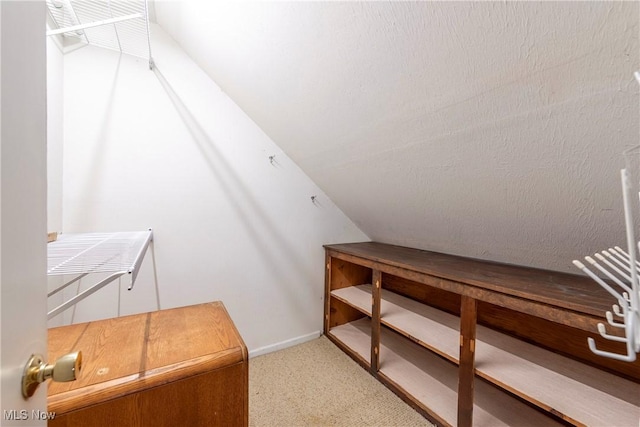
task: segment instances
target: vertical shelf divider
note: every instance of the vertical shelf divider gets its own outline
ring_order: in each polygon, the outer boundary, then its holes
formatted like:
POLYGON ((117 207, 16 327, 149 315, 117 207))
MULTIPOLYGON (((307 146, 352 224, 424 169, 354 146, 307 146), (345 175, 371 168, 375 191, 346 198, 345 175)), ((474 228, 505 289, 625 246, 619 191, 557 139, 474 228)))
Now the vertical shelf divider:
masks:
POLYGON ((458 427, 469 427, 473 425, 474 389, 475 366, 475 352, 477 309, 477 302, 474 298, 464 295, 461 296, 460 339, 459 373, 458 392, 458 427))
POLYGON ((371 366, 370 371, 373 376, 377 378, 379 367, 380 341, 380 336, 381 320, 380 316, 381 300, 381 282, 382 274, 380 270, 373 270, 372 275, 372 319, 371 326, 372 324, 371 342, 371 366))
POLYGON ((325 252, 325 295, 324 326, 324 334, 327 335, 330 330, 330 311, 331 287, 331 257, 329 253, 325 252))

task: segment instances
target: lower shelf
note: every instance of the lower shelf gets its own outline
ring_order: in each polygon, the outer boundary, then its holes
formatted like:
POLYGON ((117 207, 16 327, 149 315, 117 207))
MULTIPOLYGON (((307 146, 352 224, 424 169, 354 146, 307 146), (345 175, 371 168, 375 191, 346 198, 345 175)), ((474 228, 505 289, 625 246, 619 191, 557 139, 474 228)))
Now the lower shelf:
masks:
MULTIPOLYGON (((458 368, 429 351, 394 332, 383 327, 381 331, 380 362, 380 370, 379 375, 382 380, 405 392, 406 396, 430 415, 446 424, 456 425, 457 411, 457 392, 458 368)), ((547 426, 562 425, 551 418, 504 392, 477 378, 475 385, 474 426, 507 426, 511 425, 536 427, 543 425, 547 426)), ((371 321, 367 317, 354 322, 332 328, 329 333, 333 338, 338 340, 354 352, 355 356, 368 361, 370 357, 370 341, 371 321)))
MULTIPOLYGON (((511 337, 478 324, 477 331, 475 366, 477 375, 540 408, 558 415, 571 424, 601 426, 610 425, 623 427, 637 426, 640 415, 640 385, 620 377, 511 337)), ((457 328, 460 322, 459 318, 389 291, 382 289, 381 308, 381 322, 453 362, 457 364, 459 335, 457 328)), ((333 291, 332 296, 366 313, 367 304, 371 306, 371 285, 359 285, 333 291)))

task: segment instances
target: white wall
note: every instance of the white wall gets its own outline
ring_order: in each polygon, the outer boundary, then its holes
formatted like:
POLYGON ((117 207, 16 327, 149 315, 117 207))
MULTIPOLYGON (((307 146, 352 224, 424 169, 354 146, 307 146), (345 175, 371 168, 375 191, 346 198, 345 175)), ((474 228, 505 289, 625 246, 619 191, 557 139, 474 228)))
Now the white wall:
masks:
MULTIPOLYGON (((324 274, 324 243, 369 240, 273 142, 194 62, 158 27, 152 27, 152 47, 157 67, 155 72, 149 71, 146 61, 89 46, 64 55, 64 232, 154 230, 156 261, 161 308, 167 308, 222 299, 248 345, 253 351, 317 333, 321 329, 324 274)), ((151 254, 147 254, 137 284, 132 292, 123 291, 120 315, 156 309, 151 254)), ((117 286, 98 293, 76 307, 74 322, 117 315, 117 286)))
POLYGON ((570 260, 625 241, 619 171, 624 165, 622 151, 640 142, 638 87, 632 73, 640 68, 640 2, 457 1, 453 2, 336 2, 209 1, 185 0, 156 3, 157 20, 183 48, 364 232, 374 240, 449 253, 578 273, 570 260))

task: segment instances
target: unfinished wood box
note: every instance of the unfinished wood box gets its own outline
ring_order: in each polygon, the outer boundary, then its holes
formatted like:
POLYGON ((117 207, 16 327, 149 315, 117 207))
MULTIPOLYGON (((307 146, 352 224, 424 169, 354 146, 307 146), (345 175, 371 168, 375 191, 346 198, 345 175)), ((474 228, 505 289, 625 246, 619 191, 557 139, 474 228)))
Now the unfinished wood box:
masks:
POLYGON ((51 427, 152 426, 248 426, 248 361, 246 347, 221 301, 49 329, 48 360, 53 360, 67 353, 79 350, 83 352, 83 366, 77 381, 65 383, 48 383, 48 411, 56 413, 55 418, 48 423, 51 427))

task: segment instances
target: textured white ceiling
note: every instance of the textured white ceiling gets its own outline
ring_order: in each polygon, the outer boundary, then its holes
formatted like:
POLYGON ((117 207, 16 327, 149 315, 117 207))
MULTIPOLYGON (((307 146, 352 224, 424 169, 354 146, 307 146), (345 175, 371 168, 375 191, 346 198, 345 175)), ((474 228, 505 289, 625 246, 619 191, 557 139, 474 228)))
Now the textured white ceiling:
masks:
POLYGON ((372 240, 500 261, 573 272, 570 260, 625 241, 618 170, 624 166, 622 150, 639 143, 639 89, 632 72, 640 68, 639 19, 640 5, 635 2, 206 2, 184 0, 176 3, 156 2, 157 20, 184 49, 372 240))

